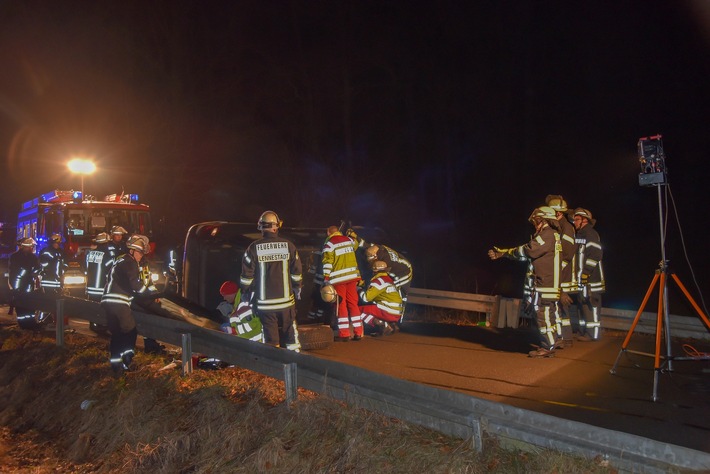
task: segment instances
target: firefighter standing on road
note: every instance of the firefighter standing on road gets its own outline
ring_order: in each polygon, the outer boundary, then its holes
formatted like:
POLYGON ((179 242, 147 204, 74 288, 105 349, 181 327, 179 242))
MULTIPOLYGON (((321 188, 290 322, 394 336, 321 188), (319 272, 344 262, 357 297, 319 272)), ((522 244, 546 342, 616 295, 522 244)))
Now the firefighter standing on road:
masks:
POLYGON ((109 330, 111 331, 110 350, 110 357, 111 367, 117 372, 132 369, 131 363, 134 356, 137 333, 136 323, 131 310, 131 303, 135 295, 145 295, 151 292, 145 284, 140 272, 139 265, 145 254, 149 252, 149 240, 146 236, 135 234, 128 239, 127 246, 128 252, 117 259, 111 269, 100 304, 106 312, 109 330))
MULTIPOLYGON (((38 258, 34 253, 36 242, 32 237, 20 239, 18 250, 10 255, 8 263, 9 277, 8 282, 10 286, 13 304, 15 300, 20 294, 33 292, 35 288, 35 280, 39 275, 41 271, 41 266, 38 258)), ((16 306, 15 311, 18 324, 22 329, 34 329, 36 326, 34 318, 34 311, 20 306, 16 306)))
POLYGON ((579 292, 577 296, 577 302, 580 314, 580 334, 576 340, 584 342, 598 340, 601 335, 600 312, 602 305, 602 299, 601 295, 605 290, 605 283, 602 265, 603 251, 598 233, 594 228, 596 221, 589 210, 582 208, 576 208, 574 212, 574 223, 576 230, 576 241, 578 246, 577 257, 579 292))
POLYGON ((524 255, 532 261, 534 280, 534 287, 533 304, 536 310, 538 327, 540 332, 540 345, 534 350, 529 352, 529 357, 553 357, 557 341, 557 304, 560 297, 560 280, 562 247, 560 233, 560 225, 554 210, 546 205, 534 210, 528 220, 534 225, 536 232, 530 242, 515 248, 505 249, 495 247, 488 252, 489 257, 494 260, 504 256, 513 259, 519 259, 524 255))
POLYGON ((335 225, 327 228, 328 237, 323 248, 323 253, 322 257, 323 265, 324 283, 330 283, 334 288, 339 298, 339 302, 337 310, 338 335, 334 340, 344 342, 351 339, 351 331, 350 327, 352 322, 352 340, 358 341, 362 339, 364 332, 358 300, 357 285, 361 279, 355 252, 359 246, 357 241, 342 234, 335 225))
POLYGON ((39 259, 42 269, 42 276, 41 285, 45 292, 51 294, 61 294, 62 278, 67 266, 65 259, 64 253, 60 246, 62 238, 60 234, 55 233, 50 236, 49 245, 42 250, 39 255, 39 259))
POLYGON ((573 332, 571 322, 569 309, 573 301, 569 294, 576 291, 576 276, 574 273, 575 256, 577 248, 575 241, 575 229, 572 223, 569 222, 566 215, 568 210, 567 203, 561 195, 548 195, 546 199, 546 205, 552 208, 556 213, 557 220, 560 224, 560 234, 562 247, 560 283, 561 287, 560 300, 558 304, 558 335, 562 340, 560 348, 573 345, 573 332))
POLYGON ((300 351, 296 322, 296 299, 300 299, 302 287, 302 265, 294 244, 288 240, 277 235, 283 223, 274 211, 265 211, 260 217, 256 227, 262 232, 262 238, 251 243, 243 255, 240 282, 242 293, 254 292, 254 309, 262 323, 265 342, 273 346, 281 347, 296 351, 300 351))

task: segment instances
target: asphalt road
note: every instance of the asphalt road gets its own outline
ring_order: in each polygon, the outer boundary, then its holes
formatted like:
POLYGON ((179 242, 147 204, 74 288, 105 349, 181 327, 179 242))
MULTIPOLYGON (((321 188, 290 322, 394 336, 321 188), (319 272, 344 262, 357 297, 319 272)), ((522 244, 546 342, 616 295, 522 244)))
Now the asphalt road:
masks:
MULTIPOLYGON (((626 334, 606 332, 599 342, 576 342, 573 347, 559 351, 555 358, 533 359, 527 357, 530 333, 523 329, 496 329, 480 327, 409 323, 404 326, 403 331, 387 337, 367 337, 361 341, 339 342, 326 349, 309 352, 320 357, 347 363, 411 381, 463 392, 473 396, 592 425, 625 432, 710 453, 710 360, 672 361, 673 371, 662 371, 659 376, 657 401, 653 402, 654 357, 623 352, 615 376, 609 372, 621 350, 626 334)), ((655 336, 633 333, 627 350, 655 353, 655 336)), ((688 343, 698 351, 710 354, 710 343, 706 341, 673 341, 671 354, 675 357, 687 355, 681 344, 688 343)), ((661 354, 666 352, 663 344, 661 354)))
MULTIPOLYGON (((672 340, 672 356, 678 357, 687 355, 683 345, 688 344, 705 356, 704 360, 673 361, 673 370, 660 372, 658 387, 658 401, 652 401, 654 373, 654 357, 625 352, 621 355, 615 376, 609 373, 621 350, 626 333, 605 332, 599 342, 578 342, 572 347, 559 351, 554 358, 532 359, 527 357, 531 335, 526 329, 501 329, 441 324, 407 323, 401 332, 385 337, 365 337, 362 341, 338 342, 323 350, 309 351, 310 355, 346 363, 410 381, 462 392, 477 397, 559 417, 641 436, 710 453, 710 352, 710 341, 672 340)), ((634 333, 627 349, 651 354, 655 352, 655 336, 634 333)), ((84 334, 93 335, 85 321, 71 320, 71 327, 84 334)), ((6 305, 0 308, 0 319, 10 320, 6 305)), ((660 353, 666 353, 664 343, 660 353)))

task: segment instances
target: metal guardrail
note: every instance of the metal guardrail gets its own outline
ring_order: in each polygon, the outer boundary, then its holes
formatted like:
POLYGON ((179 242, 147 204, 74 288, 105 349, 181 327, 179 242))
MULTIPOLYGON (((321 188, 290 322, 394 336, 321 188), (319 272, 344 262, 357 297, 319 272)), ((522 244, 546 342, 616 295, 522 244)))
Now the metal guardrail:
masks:
MULTIPOLYGON (((476 449, 481 450, 484 433, 494 436, 505 446, 520 447, 521 443, 606 460, 619 469, 632 472, 666 472, 671 468, 690 470, 710 470, 710 453, 704 452, 526 410, 460 393, 407 381, 337 362, 271 347, 184 322, 134 311, 139 333, 167 343, 188 348, 286 382, 287 399, 295 397, 295 385, 368 409, 436 430, 445 434, 471 440, 476 449)), ((39 309, 58 312, 57 319, 61 322, 62 311, 74 318, 84 319, 101 324, 105 323, 105 315, 98 304, 75 298, 60 300, 35 297, 29 302, 39 309)))
MULTIPOLYGON (((518 322, 521 316, 521 299, 493 296, 411 288, 408 294, 408 303, 427 306, 460 310, 481 313, 485 313, 492 326, 500 328, 509 327, 518 327, 518 322)), ((670 314, 670 328, 672 337, 685 337, 706 340, 710 340, 710 330, 698 316, 683 316, 670 314)), ((602 328, 627 331, 630 327, 638 311, 602 308, 601 315, 602 328)), ((655 334, 656 328, 657 313, 649 312, 643 312, 635 331, 640 333, 655 334)))

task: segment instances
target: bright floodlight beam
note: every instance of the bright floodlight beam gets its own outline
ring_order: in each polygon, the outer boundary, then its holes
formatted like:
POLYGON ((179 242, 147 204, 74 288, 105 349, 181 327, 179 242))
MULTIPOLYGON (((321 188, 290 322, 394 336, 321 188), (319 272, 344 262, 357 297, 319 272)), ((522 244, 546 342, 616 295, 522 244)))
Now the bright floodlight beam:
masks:
POLYGON ((71 172, 80 175, 81 179, 81 185, 82 201, 84 194, 84 176, 94 173, 96 170, 96 165, 90 160, 78 158, 74 158, 68 162, 68 167, 71 172))

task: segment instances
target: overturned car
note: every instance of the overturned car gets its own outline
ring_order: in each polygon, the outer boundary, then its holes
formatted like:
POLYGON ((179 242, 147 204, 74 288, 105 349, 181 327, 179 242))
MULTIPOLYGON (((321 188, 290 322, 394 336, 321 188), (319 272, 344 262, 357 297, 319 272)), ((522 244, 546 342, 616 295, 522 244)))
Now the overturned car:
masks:
MULTIPOLYGON (((218 221, 197 223, 190 227, 186 235, 184 246, 171 254, 168 269, 166 292, 172 293, 169 297, 185 307, 191 308, 215 321, 221 321, 221 316, 216 309, 222 299, 219 290, 223 282, 228 280, 239 282, 243 255, 249 244, 262 236, 253 223, 242 223, 218 221)), ((303 265, 304 283, 301 300, 297 301, 297 318, 300 344, 303 350, 323 349, 333 342, 333 332, 328 324, 313 323, 307 316, 312 303, 311 296, 313 292, 313 278, 307 271, 313 260, 321 250, 326 237, 325 229, 307 228, 290 228, 284 227, 279 230, 279 235, 293 242, 297 249, 303 265)))

